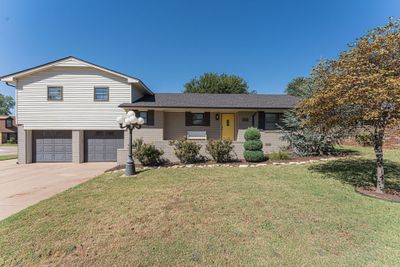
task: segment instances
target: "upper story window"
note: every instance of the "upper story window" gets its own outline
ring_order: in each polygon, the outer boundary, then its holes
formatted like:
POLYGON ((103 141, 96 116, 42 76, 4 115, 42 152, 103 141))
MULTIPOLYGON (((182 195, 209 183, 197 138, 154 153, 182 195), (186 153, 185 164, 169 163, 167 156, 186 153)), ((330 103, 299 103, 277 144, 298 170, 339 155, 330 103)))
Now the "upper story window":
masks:
POLYGON ((265 113, 265 129, 268 130, 275 130, 279 129, 277 125, 281 124, 283 117, 283 113, 265 113))
POLYGON ((51 101, 62 101, 63 99, 63 88, 61 87, 48 87, 48 100, 51 101))
POLYGON ((13 119, 12 118, 8 118, 6 121, 6 128, 12 128, 13 126, 13 119))
POLYGON ((109 88, 105 87, 95 87, 94 90, 94 100, 97 101, 109 101, 109 88))

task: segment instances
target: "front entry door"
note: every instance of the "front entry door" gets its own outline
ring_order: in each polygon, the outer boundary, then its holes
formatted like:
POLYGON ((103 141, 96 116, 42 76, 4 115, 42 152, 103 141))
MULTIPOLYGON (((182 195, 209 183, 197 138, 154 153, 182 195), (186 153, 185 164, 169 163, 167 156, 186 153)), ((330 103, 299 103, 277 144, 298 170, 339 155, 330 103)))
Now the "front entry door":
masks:
POLYGON ((231 113, 224 113, 226 114, 222 114, 221 119, 222 137, 222 139, 228 139, 232 141, 234 141, 235 125, 235 114, 231 113))

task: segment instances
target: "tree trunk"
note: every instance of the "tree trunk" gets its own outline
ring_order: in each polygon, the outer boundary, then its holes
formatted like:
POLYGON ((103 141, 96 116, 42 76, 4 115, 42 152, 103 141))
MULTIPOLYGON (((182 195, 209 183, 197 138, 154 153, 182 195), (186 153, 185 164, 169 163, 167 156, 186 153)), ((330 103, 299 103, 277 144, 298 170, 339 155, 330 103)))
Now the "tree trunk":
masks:
POLYGON ((376 184, 376 192, 381 193, 383 192, 384 188, 385 179, 384 178, 384 172, 383 151, 383 145, 384 133, 384 129, 383 129, 379 127, 375 127, 374 134, 374 147, 376 158, 377 167, 376 172, 377 179, 376 184))

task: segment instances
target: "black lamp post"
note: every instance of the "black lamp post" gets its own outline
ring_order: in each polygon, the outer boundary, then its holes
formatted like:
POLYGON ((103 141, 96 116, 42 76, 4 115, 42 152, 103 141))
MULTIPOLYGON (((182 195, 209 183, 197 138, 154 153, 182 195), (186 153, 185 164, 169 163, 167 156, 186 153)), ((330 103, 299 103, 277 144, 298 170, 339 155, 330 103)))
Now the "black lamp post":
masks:
POLYGON ((133 129, 140 129, 141 127, 144 123, 144 119, 140 117, 138 119, 136 116, 134 112, 133 111, 129 111, 126 115, 127 116, 121 116, 117 117, 117 121, 119 124, 121 129, 125 129, 129 131, 129 135, 128 154, 128 158, 126 163, 125 176, 131 176, 135 174, 136 173, 135 168, 133 157, 132 148, 132 133, 133 129))

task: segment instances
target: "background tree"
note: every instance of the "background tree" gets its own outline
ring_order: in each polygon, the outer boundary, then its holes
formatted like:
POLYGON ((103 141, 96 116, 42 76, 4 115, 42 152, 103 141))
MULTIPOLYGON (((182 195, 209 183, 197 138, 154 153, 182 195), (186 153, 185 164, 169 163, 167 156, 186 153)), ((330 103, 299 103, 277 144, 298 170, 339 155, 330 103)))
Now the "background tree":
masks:
POLYGON ((201 93, 224 94, 243 94, 256 93, 254 92, 249 92, 247 82, 242 78, 238 76, 234 75, 221 74, 213 73, 205 73, 198 78, 194 78, 189 82, 184 85, 185 88, 184 93, 201 93))
POLYGON ((313 82, 313 78, 303 77, 296 77, 291 81, 289 82, 285 91, 288 95, 296 96, 301 98, 305 98, 311 96, 314 90, 313 82))
POLYGON ((398 125, 400 120, 400 28, 399 21, 391 21, 383 27, 375 28, 349 46, 348 50, 339 54, 338 58, 322 62, 313 71, 324 78, 317 91, 310 98, 303 101, 300 106, 301 113, 307 120, 307 125, 317 127, 320 131, 327 132, 338 127, 362 127, 370 131, 373 135, 377 166, 376 171, 376 192, 382 192, 384 188, 383 145, 385 130, 390 126, 398 125))
POLYGON ((11 110, 13 109, 15 104, 14 99, 10 96, 6 96, 0 93, 0 115, 9 115, 11 114, 11 110))

